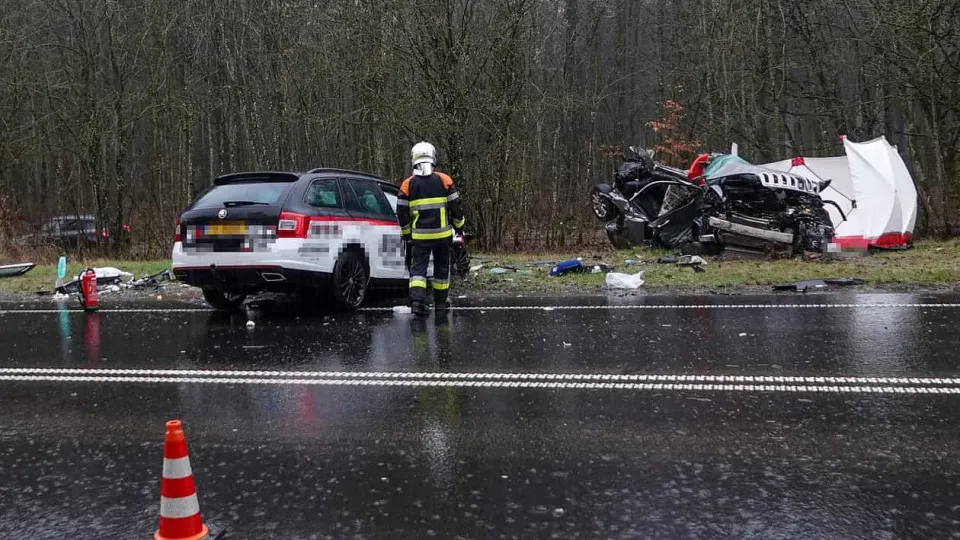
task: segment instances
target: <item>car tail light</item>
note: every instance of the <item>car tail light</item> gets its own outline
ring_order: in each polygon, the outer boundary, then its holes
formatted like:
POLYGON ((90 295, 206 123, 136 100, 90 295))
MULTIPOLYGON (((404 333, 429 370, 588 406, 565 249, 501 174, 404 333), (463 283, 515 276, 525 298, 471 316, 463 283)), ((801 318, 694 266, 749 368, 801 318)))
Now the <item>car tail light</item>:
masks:
POLYGON ((181 232, 181 223, 179 217, 176 222, 175 242, 180 242, 182 241, 181 232))
POLYGON ((277 228, 277 238, 306 238, 309 224, 309 217, 304 215, 290 212, 281 212, 277 228))

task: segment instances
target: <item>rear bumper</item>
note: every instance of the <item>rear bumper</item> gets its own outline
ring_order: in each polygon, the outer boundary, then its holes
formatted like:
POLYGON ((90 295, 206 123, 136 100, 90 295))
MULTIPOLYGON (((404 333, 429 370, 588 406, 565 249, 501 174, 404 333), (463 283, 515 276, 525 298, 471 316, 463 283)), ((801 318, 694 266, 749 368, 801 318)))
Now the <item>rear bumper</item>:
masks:
POLYGON ((274 291, 285 292, 295 288, 324 286, 332 276, 333 263, 326 254, 300 254, 301 243, 296 241, 277 242, 275 249, 263 252, 196 252, 185 250, 180 242, 175 243, 172 255, 173 273, 179 281, 194 286, 239 289, 250 291, 274 291))
POLYGON ((322 287, 328 284, 332 275, 328 273, 284 268, 279 266, 221 266, 213 265, 209 267, 178 267, 173 270, 178 281, 197 287, 212 287, 233 290, 259 291, 260 290, 287 291, 291 289, 307 287, 322 287))

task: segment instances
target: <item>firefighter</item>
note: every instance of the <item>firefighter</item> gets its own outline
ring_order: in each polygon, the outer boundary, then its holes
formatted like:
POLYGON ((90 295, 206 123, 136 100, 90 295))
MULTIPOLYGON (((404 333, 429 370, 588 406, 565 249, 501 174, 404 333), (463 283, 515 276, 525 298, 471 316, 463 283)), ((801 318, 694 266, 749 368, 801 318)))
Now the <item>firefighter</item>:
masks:
POLYGON ((412 313, 423 316, 426 312, 427 290, 426 274, 431 255, 434 263, 433 274, 434 303, 437 310, 445 310, 448 306, 448 296, 450 280, 450 253, 454 228, 459 232, 464 226, 465 221, 458 193, 450 176, 436 170, 436 150, 432 144, 421 142, 413 146, 410 154, 414 173, 403 181, 398 198, 398 216, 402 234, 412 254, 409 271, 410 278, 409 282, 412 313))

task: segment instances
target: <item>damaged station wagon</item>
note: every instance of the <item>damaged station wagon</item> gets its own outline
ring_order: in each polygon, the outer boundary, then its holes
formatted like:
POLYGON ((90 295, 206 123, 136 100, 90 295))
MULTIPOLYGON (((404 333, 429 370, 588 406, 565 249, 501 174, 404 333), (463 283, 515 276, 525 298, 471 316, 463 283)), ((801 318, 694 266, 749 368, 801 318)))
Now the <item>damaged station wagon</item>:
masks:
POLYGON ((396 214, 397 188, 379 177, 368 173, 320 167, 304 173, 278 172, 246 172, 221 176, 186 209, 178 220, 172 258, 173 271, 179 281, 201 288, 206 301, 214 308, 228 310, 240 307, 248 295, 264 292, 300 293, 304 299, 330 299, 342 308, 354 309, 360 306, 372 286, 402 287, 408 278, 404 247, 396 214))

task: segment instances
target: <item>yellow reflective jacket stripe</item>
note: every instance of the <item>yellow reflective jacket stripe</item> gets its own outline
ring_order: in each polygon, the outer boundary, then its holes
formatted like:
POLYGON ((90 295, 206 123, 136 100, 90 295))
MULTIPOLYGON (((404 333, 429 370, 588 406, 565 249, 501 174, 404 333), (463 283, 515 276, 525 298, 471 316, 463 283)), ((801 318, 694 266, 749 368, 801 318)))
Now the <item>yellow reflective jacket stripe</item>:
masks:
POLYGON ((413 240, 436 240, 451 237, 453 233, 452 229, 448 229, 441 232, 425 233, 414 231, 411 236, 413 240))
POLYGON ((425 198, 421 199, 413 200, 409 202, 409 207, 414 208, 421 207, 427 205, 441 205, 435 207, 437 208, 444 207, 448 201, 447 197, 433 197, 431 198, 425 198))

